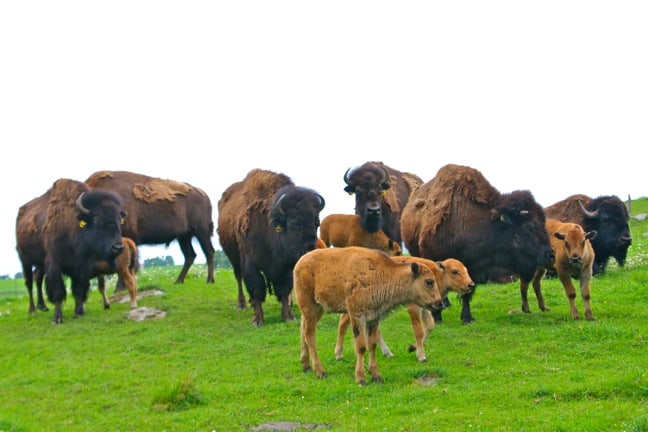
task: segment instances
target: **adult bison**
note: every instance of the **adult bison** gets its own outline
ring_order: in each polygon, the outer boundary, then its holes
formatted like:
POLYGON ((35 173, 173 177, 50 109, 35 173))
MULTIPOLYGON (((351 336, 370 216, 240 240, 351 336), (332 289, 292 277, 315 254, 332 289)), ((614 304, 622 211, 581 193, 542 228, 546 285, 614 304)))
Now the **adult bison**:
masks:
POLYGON ((350 194, 355 194, 355 213, 359 215, 362 227, 365 231, 372 233, 382 229, 388 237, 402 245, 402 241, 400 222, 401 213, 409 199, 412 192, 423 183, 422 179, 413 173, 402 172, 388 166, 381 162, 367 162, 362 165, 353 169, 349 168, 344 175, 345 191, 350 194))
POLYGON ((93 190, 84 183, 68 179, 59 179, 52 186, 48 203, 46 219, 42 231, 45 254, 44 264, 46 293, 49 301, 55 305, 53 320, 55 324, 63 323, 62 304, 68 293, 62 276, 67 275, 71 281, 71 291, 75 300, 75 316, 82 316, 90 287, 90 280, 98 275, 96 265, 98 261, 107 261, 112 263, 125 247, 122 241, 121 224, 125 215, 121 207, 122 203, 121 198, 113 192, 102 190, 93 190))
POLYGON ((89 187, 113 191, 123 198, 123 207, 127 214, 122 230, 124 236, 132 239, 138 245, 168 244, 174 240, 177 240, 185 260, 181 271, 174 283, 183 283, 188 271, 197 256, 192 245, 192 238, 196 237, 205 256, 208 268, 207 283, 214 283, 214 250, 211 240, 214 228, 212 216, 212 204, 206 193, 200 189, 186 183, 162 179, 125 171, 99 171, 92 174, 86 181, 89 187))
POLYGON ((45 252, 42 231, 46 218, 51 189, 41 195, 20 206, 16 220, 16 248, 23 272, 25 285, 29 295, 29 313, 35 312, 37 308, 43 311, 48 310, 44 300, 42 288, 45 257, 45 252), (35 302, 33 293, 34 279, 36 284, 37 302, 35 302))
POLYGON ((252 169, 242 181, 234 183, 225 190, 218 203, 218 225, 217 230, 221 246, 232 265, 238 286, 238 307, 243 310, 246 306, 242 285, 244 281, 254 311, 253 324, 258 327, 265 323, 262 307, 267 292, 273 292, 282 305, 281 317, 285 321, 295 319, 290 308, 289 296, 292 289, 292 273, 294 265, 303 254, 316 248, 317 232, 320 222, 319 215, 325 204, 324 198, 314 190, 296 186, 288 176, 266 170, 252 169))
MULTIPOLYGON (((535 200, 531 192, 522 190, 502 194, 489 183, 478 170, 465 166, 449 164, 440 169, 434 178, 417 189, 404 209, 401 218, 401 227, 405 244, 412 255, 439 261, 450 257, 462 260, 476 283, 485 283, 493 276, 493 270, 499 272, 503 270, 519 276, 521 280, 531 281, 537 267, 548 265, 554 258, 545 224, 545 215, 543 209, 535 200)), ((461 319, 465 324, 474 321, 470 307, 473 292, 461 296, 462 304, 461 319)), ((441 318, 441 314, 437 312, 434 317, 438 322, 441 318)))
POLYGON ((610 258, 613 257, 622 268, 625 263, 628 249, 632 242, 629 226, 629 209, 618 197, 609 195, 596 198, 591 198, 585 195, 575 194, 544 209, 546 216, 564 222, 570 222, 580 224, 586 232, 597 231, 596 237, 590 240, 594 251, 595 258, 593 268, 593 275, 603 274, 610 258))

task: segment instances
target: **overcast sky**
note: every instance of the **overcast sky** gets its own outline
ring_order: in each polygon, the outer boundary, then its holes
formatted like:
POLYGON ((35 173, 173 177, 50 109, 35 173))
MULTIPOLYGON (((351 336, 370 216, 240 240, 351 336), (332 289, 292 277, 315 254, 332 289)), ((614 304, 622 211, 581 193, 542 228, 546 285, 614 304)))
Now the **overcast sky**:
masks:
MULTIPOLYGON (((83 180, 96 170, 126 170, 190 183, 207 191, 215 208, 224 189, 258 167, 288 174, 296 184, 311 187, 323 195, 327 203, 322 215, 353 212, 354 199, 343 191, 343 175, 347 168, 375 159, 429 181, 443 164, 455 163, 477 167, 500 192, 528 188, 544 207, 576 192, 589 195, 648 196, 646 177, 648 128, 648 1, 462 1, 442 2, 326 1, 60 1, 6 1, 0 3, 0 138, 5 160, 0 175, 6 205, 0 216, 0 275, 21 271, 15 248, 15 220, 19 206, 46 191, 58 177, 83 180)), ((175 242, 168 248, 143 248, 143 257, 170 255, 181 264, 179 248, 175 242)))

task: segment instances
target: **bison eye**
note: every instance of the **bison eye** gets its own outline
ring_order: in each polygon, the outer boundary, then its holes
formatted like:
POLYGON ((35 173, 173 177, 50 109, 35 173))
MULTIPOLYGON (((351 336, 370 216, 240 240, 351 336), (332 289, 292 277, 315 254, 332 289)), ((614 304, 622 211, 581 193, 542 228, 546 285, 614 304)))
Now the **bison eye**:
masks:
POLYGON ((427 280, 426 281, 426 285, 431 288, 435 287, 434 286, 434 280, 429 279, 427 280))

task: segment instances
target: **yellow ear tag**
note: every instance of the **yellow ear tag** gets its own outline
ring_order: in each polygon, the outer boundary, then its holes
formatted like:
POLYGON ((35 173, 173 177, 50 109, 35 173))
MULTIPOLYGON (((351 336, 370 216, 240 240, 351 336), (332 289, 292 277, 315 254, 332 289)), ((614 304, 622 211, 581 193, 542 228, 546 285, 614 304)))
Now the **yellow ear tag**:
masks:
POLYGON ((384 190, 381 190, 381 195, 385 195, 386 194, 386 190, 382 189, 384 190))
POLYGON ((500 220, 501 222, 505 222, 505 220, 504 215, 500 215, 500 220))
POLYGON ((79 226, 80 228, 84 228, 86 226, 86 222, 84 220, 80 220, 79 222, 79 226))
POLYGON ((284 231, 284 228, 278 225, 278 226, 275 227, 275 231, 278 233, 280 233, 284 231))
POLYGON ((351 191, 347 193, 350 195, 353 195, 355 193, 351 191))
POLYGON ((124 218, 121 218, 120 220, 120 224, 122 224, 123 226, 124 222, 124 218))

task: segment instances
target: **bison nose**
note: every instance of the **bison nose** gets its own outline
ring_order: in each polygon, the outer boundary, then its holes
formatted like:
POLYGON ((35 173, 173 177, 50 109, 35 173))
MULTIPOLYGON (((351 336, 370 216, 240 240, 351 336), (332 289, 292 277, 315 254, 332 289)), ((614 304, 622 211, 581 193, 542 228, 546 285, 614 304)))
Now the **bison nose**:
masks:
POLYGON ((623 236, 619 238, 619 246, 623 246, 627 244, 628 246, 631 245, 632 241, 632 237, 629 235, 625 236, 623 236))
POLYGON ((368 215, 380 215, 380 212, 381 210, 379 206, 377 207, 368 207, 367 210, 368 215))
POLYGON ((577 263, 581 262, 581 256, 576 255, 572 255, 570 258, 570 261, 573 263, 577 263))
POLYGON ((111 248, 111 252, 115 255, 113 256, 119 256, 117 255, 121 254, 124 249, 124 244, 122 243, 118 244, 114 244, 111 248))
POLYGON ((430 303, 429 308, 430 310, 434 311, 441 310, 443 307, 443 301, 438 301, 430 303))

